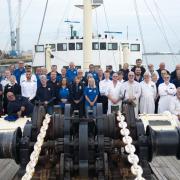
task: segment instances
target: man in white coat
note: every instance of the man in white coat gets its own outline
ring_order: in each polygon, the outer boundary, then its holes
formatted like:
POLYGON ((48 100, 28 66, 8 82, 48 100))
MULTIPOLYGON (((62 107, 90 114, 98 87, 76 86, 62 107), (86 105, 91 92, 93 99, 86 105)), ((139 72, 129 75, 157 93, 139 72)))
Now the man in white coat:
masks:
POLYGON ((180 119, 180 87, 177 88, 177 93, 175 97, 173 97, 170 103, 170 112, 178 117, 179 121, 180 119))
POLYGON ((143 113, 150 114, 154 114, 155 108, 155 102, 156 94, 157 92, 155 83, 151 81, 151 77, 149 73, 150 72, 145 72, 144 75, 144 79, 140 84, 141 88, 140 105, 140 113, 143 114, 143 113))
POLYGON ((109 87, 107 91, 108 103, 108 110, 107 114, 109 114, 113 112, 114 110, 115 112, 119 110, 121 111, 121 106, 122 102, 120 96, 119 97, 121 85, 122 83, 119 82, 118 78, 118 74, 116 73, 114 73, 112 77, 112 83, 109 87))
POLYGON ((141 91, 140 84, 134 80, 135 76, 134 71, 133 73, 132 71, 128 73, 128 81, 124 82, 122 85, 120 93, 120 97, 125 100, 129 102, 129 103, 133 103, 135 106, 134 108, 135 112, 135 116, 138 117, 138 110, 139 102, 139 98, 141 94, 141 91))
POLYGON ((169 110, 169 105, 173 98, 176 93, 176 88, 174 84, 170 83, 170 76, 171 75, 168 74, 164 75, 163 80, 164 78, 164 83, 161 83, 158 88, 159 95, 160 97, 158 107, 158 113, 163 113, 165 111, 169 111, 170 109, 169 110))

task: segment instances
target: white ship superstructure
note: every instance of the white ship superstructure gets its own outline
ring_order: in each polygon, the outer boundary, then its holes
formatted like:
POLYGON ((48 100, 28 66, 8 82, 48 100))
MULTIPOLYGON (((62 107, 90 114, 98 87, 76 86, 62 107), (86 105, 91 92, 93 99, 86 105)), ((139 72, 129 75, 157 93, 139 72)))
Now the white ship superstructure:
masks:
MULTIPOLYGON (((121 65, 126 62, 130 64, 134 64, 136 59, 141 58, 142 58, 142 50, 141 41, 137 40, 133 41, 125 40, 121 40, 114 38, 109 38, 106 36, 103 38, 93 38, 92 41, 92 63, 97 66, 99 66, 104 69, 109 65, 113 66, 114 70, 119 70, 120 65, 121 65)), ((51 59, 51 64, 57 65, 59 69, 60 68, 64 66, 68 66, 69 62, 74 61, 77 66, 81 66, 82 69, 83 67, 83 39, 73 38, 75 39, 67 39, 59 41, 53 42, 47 42, 43 44, 35 45, 34 50, 34 57, 33 66, 45 66, 45 50, 47 45, 51 46, 52 55, 55 57, 51 59)))

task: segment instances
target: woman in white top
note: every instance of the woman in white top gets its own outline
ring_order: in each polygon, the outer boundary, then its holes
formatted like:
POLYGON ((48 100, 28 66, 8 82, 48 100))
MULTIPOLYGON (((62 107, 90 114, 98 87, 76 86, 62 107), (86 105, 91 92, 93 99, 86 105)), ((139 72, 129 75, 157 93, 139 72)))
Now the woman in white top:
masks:
POLYGON ((149 72, 145 72, 144 75, 144 79, 140 84, 141 88, 140 105, 140 113, 143 114, 141 113, 153 114, 155 110, 155 102, 156 94, 157 92, 155 83, 151 81, 151 78, 149 72))
POLYGON ((160 98, 158 106, 158 113, 163 113, 164 111, 168 111, 170 110, 169 105, 173 98, 176 93, 176 89, 175 85, 169 82, 170 80, 170 75, 168 74, 167 73, 164 77, 164 83, 160 84, 158 88, 158 90, 160 98))

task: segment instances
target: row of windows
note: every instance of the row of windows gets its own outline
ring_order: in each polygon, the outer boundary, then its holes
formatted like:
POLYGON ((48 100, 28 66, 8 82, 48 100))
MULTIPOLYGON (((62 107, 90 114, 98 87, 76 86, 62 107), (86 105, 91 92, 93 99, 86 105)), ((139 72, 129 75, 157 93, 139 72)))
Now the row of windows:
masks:
MULTIPOLYGON (((79 43, 58 43, 57 46, 57 51, 78 50, 83 50, 83 43, 81 42, 77 42, 79 43)), ((92 50, 118 50, 118 43, 113 43, 99 42, 101 43, 97 42, 93 42, 92 45, 92 50)), ((130 50, 133 51, 140 51, 140 44, 131 44, 130 46, 130 50)), ((44 52, 44 48, 45 49, 44 45, 35 45, 35 52, 44 52)), ((52 51, 56 51, 56 44, 49 44, 50 47, 52 51)))

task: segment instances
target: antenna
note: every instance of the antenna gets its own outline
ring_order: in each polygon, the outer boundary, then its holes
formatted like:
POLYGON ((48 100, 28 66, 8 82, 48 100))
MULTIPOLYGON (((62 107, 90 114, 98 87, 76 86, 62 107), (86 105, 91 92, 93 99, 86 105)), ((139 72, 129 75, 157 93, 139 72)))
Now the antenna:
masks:
POLYGON ((76 33, 73 28, 74 28, 73 24, 79 24, 80 22, 81 21, 71 20, 68 19, 63 22, 71 24, 70 25, 71 33, 70 38, 73 39, 75 39, 73 38, 77 35, 75 35, 76 33), (75 32, 75 33, 74 34, 74 32, 75 32))

